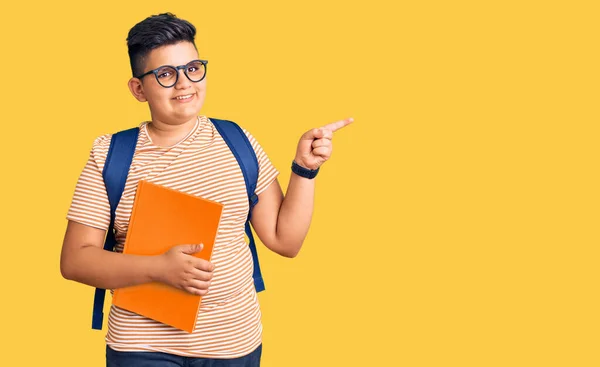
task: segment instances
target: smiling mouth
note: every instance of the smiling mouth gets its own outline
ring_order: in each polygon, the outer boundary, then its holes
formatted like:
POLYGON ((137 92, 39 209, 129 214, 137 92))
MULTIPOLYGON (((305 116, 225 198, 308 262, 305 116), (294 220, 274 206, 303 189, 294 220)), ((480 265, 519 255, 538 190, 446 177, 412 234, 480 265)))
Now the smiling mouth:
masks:
POLYGON ((193 94, 188 94, 190 95, 179 96, 172 99, 180 100, 184 100, 192 98, 195 95, 193 94))

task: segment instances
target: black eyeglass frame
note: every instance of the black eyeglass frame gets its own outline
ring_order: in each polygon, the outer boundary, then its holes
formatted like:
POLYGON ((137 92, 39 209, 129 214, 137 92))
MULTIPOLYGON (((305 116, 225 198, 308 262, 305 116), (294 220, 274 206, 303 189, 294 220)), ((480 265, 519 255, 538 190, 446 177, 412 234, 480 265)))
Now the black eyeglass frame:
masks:
POLYGON ((163 65, 157 68, 135 77, 135 78, 140 79, 150 74, 154 74, 157 81, 162 87, 166 88, 170 88, 176 85, 178 81, 179 75, 179 70, 183 69, 185 76, 192 82, 197 83, 202 81, 206 77, 207 71, 207 66, 208 60, 195 59, 191 61, 184 65, 175 66, 169 65, 163 65), (165 67, 170 67, 176 70, 176 77, 174 82, 172 85, 166 86, 161 83, 158 76, 158 71, 165 67), (195 62, 199 62, 203 64, 204 68, 204 74, 201 79, 196 81, 191 79, 188 74, 188 66, 195 62))

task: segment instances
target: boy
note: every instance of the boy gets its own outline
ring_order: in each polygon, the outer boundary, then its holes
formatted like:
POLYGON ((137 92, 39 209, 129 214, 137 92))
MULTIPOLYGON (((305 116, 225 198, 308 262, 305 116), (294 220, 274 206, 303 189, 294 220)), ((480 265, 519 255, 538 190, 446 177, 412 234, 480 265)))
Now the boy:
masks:
MULTIPOLYGON (((133 77, 127 83, 132 94, 139 102, 148 102, 152 121, 140 124, 139 135, 124 191, 115 214, 116 251, 103 251, 103 243, 110 220, 110 210, 102 173, 111 139, 110 134, 99 137, 94 142, 89 159, 79 179, 67 217, 68 223, 61 255, 61 272, 65 278, 100 288, 113 289, 157 281, 203 297, 195 331, 190 334, 112 305, 108 320, 107 347, 107 365, 132 366, 205 365, 234 366, 259 366, 261 354, 261 314, 252 278, 253 266, 251 255, 244 238, 244 227, 249 208, 244 179, 235 158, 210 120, 199 114, 206 94, 206 61, 200 60, 195 44, 195 26, 167 13, 149 17, 130 29, 127 40, 133 77), (201 245, 178 245, 159 256, 139 256, 122 254, 137 183, 141 179, 222 203, 225 207, 210 262, 189 255, 201 251, 201 245)), ((277 180, 278 172, 253 136, 245 131, 259 161, 259 173, 256 191, 259 201, 252 211, 251 223, 260 240, 271 250, 287 258, 296 256, 308 231, 312 214, 315 184, 313 179, 318 169, 331 156, 333 132, 353 121, 349 118, 303 134, 297 148, 288 190, 285 198, 277 180)))

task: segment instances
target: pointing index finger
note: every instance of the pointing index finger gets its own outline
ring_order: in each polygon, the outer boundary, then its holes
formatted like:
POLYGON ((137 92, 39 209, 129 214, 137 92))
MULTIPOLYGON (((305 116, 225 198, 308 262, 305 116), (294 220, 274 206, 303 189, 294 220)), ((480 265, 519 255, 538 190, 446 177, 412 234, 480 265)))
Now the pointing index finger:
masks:
POLYGON ((325 129, 328 129, 334 132, 348 125, 353 122, 353 118, 349 118, 347 119, 341 120, 324 126, 325 129))

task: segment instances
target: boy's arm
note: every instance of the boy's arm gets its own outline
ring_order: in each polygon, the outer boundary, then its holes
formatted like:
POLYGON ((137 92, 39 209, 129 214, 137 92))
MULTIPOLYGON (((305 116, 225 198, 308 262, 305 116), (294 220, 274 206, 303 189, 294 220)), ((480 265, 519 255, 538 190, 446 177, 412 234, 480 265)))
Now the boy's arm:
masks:
POLYGON ((109 289, 116 289, 156 281, 161 282, 197 295, 206 295, 211 282, 214 266, 208 261, 188 255, 201 251, 202 245, 183 245, 175 246, 165 253, 157 256, 140 256, 125 254, 104 250, 103 245, 106 231, 69 220, 64 240, 61 254, 60 265, 61 273, 64 278, 100 288, 109 289))
POLYGON ((65 278, 96 287, 107 289, 115 289, 149 282, 153 280, 153 272, 155 268, 156 257, 126 255, 104 250, 103 245, 106 231, 69 220, 63 243, 60 262, 61 273, 65 278))
MULTIPOLYGON (((313 211, 315 187, 315 180, 292 174, 285 197, 277 179, 259 195, 259 200, 252 212, 251 222, 259 238, 271 250, 283 256, 294 257, 298 254, 309 229, 313 211)), ((304 167, 313 170, 317 169, 331 157, 333 132, 351 123, 353 119, 348 119, 336 122, 319 129, 314 129, 305 133, 301 138, 297 149, 295 162, 304 167)))
POLYGON ((251 223, 258 236, 267 248, 285 257, 295 257, 298 253, 307 234, 312 217, 314 198, 314 181, 292 174, 286 195, 284 196, 278 180, 269 185, 259 196, 259 200, 252 212, 251 223))

